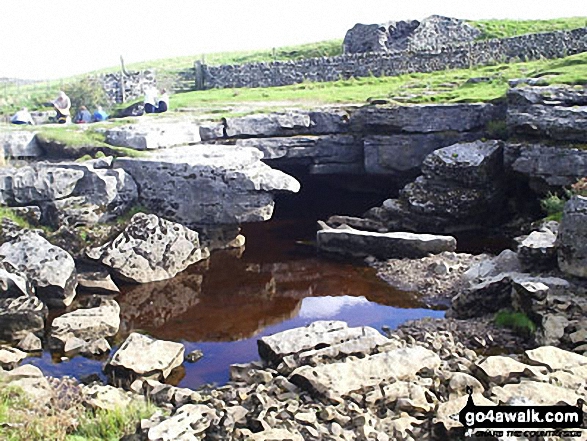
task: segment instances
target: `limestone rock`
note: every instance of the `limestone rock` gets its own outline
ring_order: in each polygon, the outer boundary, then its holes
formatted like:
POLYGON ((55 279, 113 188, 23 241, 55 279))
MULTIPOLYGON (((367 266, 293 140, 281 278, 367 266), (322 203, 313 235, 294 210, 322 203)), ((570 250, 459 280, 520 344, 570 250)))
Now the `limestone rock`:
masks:
POLYGON ((171 278, 192 264, 208 257, 208 251, 200 249, 198 233, 177 223, 171 222, 152 214, 136 213, 123 232, 112 241, 100 247, 87 251, 88 256, 93 259, 98 260, 113 270, 117 276, 124 280, 139 283, 144 283, 163 280, 171 278))
MULTIPOLYGON (((439 424, 448 430, 458 427, 462 427, 462 425, 459 421, 458 416, 459 412, 464 408, 467 403, 469 397, 468 395, 464 395, 453 399, 439 405, 433 420, 434 424, 439 424)), ((479 393, 474 393, 472 396, 473 401, 476 406, 496 406, 494 402, 489 400, 479 393)))
POLYGON ((403 348, 369 356, 365 358, 330 364, 322 365, 315 367, 303 366, 292 372, 291 381, 300 387, 329 400, 338 401, 344 396, 352 392, 360 391, 385 381, 389 382, 408 379, 423 370, 432 371, 440 365, 440 358, 435 353, 422 347, 417 346, 409 348, 403 348))
POLYGON ((546 229, 542 231, 534 231, 521 242, 518 248, 518 254, 521 262, 525 270, 541 270, 555 268, 557 256, 557 251, 555 246, 556 236, 552 231, 546 229))
POLYGON ((263 153, 256 149, 213 145, 200 145, 171 149, 142 158, 118 158, 114 166, 124 169, 133 177, 140 189, 139 203, 154 213, 167 219, 189 227, 205 225, 238 225, 242 222, 264 221, 270 218, 273 210, 273 192, 297 192, 301 186, 295 179, 262 163, 263 153))
POLYGON ((66 252, 60 248, 52 245, 45 239, 33 232, 24 232, 17 239, 0 245, 0 261, 15 268, 20 272, 26 275, 34 287, 38 297, 49 306, 59 307, 68 306, 72 301, 76 293, 75 289, 77 284, 75 265, 73 258, 66 252))
POLYGON ((471 142, 481 138, 481 134, 477 132, 446 132, 438 133, 434 132, 423 134, 418 133, 408 134, 380 135, 368 135, 364 137, 364 160, 365 172, 369 174, 384 174, 405 179, 409 178, 414 179, 420 174, 422 164, 427 155, 438 149, 462 142, 471 142))
POLYGON ((17 345, 17 348, 23 351, 28 352, 36 352, 42 350, 42 343, 41 339, 31 332, 29 332, 21 339, 17 345))
POLYGON ((28 356, 28 354, 15 348, 5 346, 0 348, 0 367, 4 369, 11 369, 15 368, 18 364, 28 356))
POLYGON ((536 339, 537 343, 543 345, 558 345, 565 334, 565 329, 569 324, 569 320, 564 315, 558 314, 550 314, 542 316, 542 326, 537 334, 536 339))
POLYGON ((579 196, 573 196, 565 205, 562 220, 560 224, 558 238, 558 260, 559 268, 564 272, 571 275, 583 278, 587 278, 587 197, 579 196))
POLYGON ((477 367, 487 381, 500 385, 511 382, 521 377, 539 377, 547 373, 544 369, 540 369, 534 366, 527 365, 507 356, 490 356, 482 362, 476 365, 477 367))
POLYGON ((343 43, 344 53, 380 52, 412 50, 416 51, 439 51, 445 46, 473 41, 480 33, 479 29, 470 25, 463 20, 436 15, 432 15, 420 21, 415 20, 405 21, 392 21, 380 24, 357 24, 346 33, 343 43))
POLYGON ((42 166, 37 167, 27 166, 15 169, 3 169, 0 174, 5 181, 8 180, 9 184, 6 188, 2 188, 2 202, 11 205, 16 204, 20 205, 33 204, 60 199, 71 196, 79 180, 83 178, 84 174, 82 170, 71 169, 56 167, 46 167, 42 166))
POLYGON ((211 424, 215 416, 215 411, 211 408, 205 405, 199 404, 186 404, 178 409, 174 415, 148 430, 148 441, 193 440, 200 439, 211 424))
POLYGON ((313 135, 340 134, 348 131, 348 114, 344 111, 296 111, 292 112, 251 115, 235 118, 225 118, 221 124, 213 125, 205 125, 200 128, 200 134, 203 141, 224 138, 275 137, 302 135, 313 135))
POLYGON ((497 106, 490 104, 421 104, 423 105, 387 106, 371 105, 362 107, 353 113, 351 117, 351 126, 359 132, 382 133, 426 133, 454 131, 459 132, 467 132, 483 129, 488 122, 500 117, 502 110, 497 106))
POLYGON ((34 295, 34 290, 25 275, 19 273, 12 266, 7 263, 0 263, 0 298, 11 298, 23 296, 30 296, 34 295))
POLYGON ((93 293, 106 294, 113 294, 115 295, 120 293, 119 287, 115 284, 107 270, 78 270, 77 279, 78 277, 78 288, 81 290, 93 293))
POLYGON ((575 406, 579 398, 585 399, 573 391, 559 386, 541 382, 528 381, 524 381, 518 384, 508 384, 504 386, 493 387, 491 390, 492 396, 497 401, 501 403, 506 403, 512 399, 522 397, 530 402, 534 405, 544 405, 549 406, 564 405, 575 406))
POLYGON ((543 346, 532 350, 527 350, 525 354, 529 361, 534 364, 546 366, 549 370, 554 370, 571 369, 582 366, 587 365, 587 357, 552 346, 543 346))
POLYGON ((508 249, 501 252, 498 256, 488 258, 472 266, 464 274, 464 276, 467 280, 472 281, 494 277, 502 273, 515 272, 522 272, 521 264, 517 253, 508 249))
POLYGON ((6 373, 6 378, 10 385, 20 388, 29 398, 39 405, 44 405, 50 402, 55 394, 47 379, 39 368, 29 364, 25 364, 14 369, 6 373))
POLYGON ((357 257, 373 256, 380 259, 397 258, 413 258, 424 257, 430 254, 438 254, 444 252, 453 252, 456 248, 456 238, 449 236, 445 236, 404 232, 378 233, 358 230, 350 227, 341 227, 333 229, 322 224, 323 229, 317 232, 317 246, 320 251, 357 257))
POLYGON ((132 332, 108 362, 105 367, 106 372, 110 375, 114 375, 117 379, 126 377, 133 380, 142 377, 146 378, 163 379, 167 378, 172 370, 183 362, 184 354, 184 346, 179 343, 153 339, 147 336, 132 332))
POLYGON ((368 327, 349 328, 345 322, 335 321, 316 321, 305 327, 287 330, 270 336, 263 337, 258 340, 258 347, 261 358, 275 366, 285 361, 285 367, 281 368, 289 372, 300 365, 315 364, 319 359, 322 363, 325 359, 335 360, 350 355, 367 355, 375 352, 377 347, 388 343, 388 339, 372 328, 368 327))
POLYGON ((105 131, 106 142, 111 145, 131 148, 138 150, 146 150, 166 148, 200 142, 199 126, 189 121, 155 121, 151 119, 146 123, 140 123, 112 128, 105 131))
POLYGON ((460 143, 435 150, 424 159, 422 166, 422 175, 401 190, 398 199, 387 199, 382 206, 368 211, 366 217, 380 221, 388 228, 396 230, 447 232, 473 229, 496 222, 504 212, 503 207, 505 186, 503 170, 503 148, 499 141, 476 142, 470 143, 460 143))
POLYGON ((448 386, 448 390, 451 398, 455 398, 461 396, 466 395, 469 387, 473 390, 473 393, 483 393, 484 389, 483 385, 474 377, 466 373, 460 372, 455 372, 450 375, 450 378, 448 386))
POLYGON ((579 179, 587 175, 587 151, 576 149, 550 146, 534 143, 519 144, 505 143, 505 151, 506 161, 514 172, 518 173, 528 178, 532 187, 543 191, 550 186, 569 186, 573 184, 579 179))
POLYGON ((0 146, 2 149, 4 157, 15 158, 35 158, 43 155, 43 151, 37 142, 35 133, 28 131, 3 131, 0 135, 0 146))
POLYGON ((22 296, 16 298, 0 299, 0 339, 6 341, 18 341, 26 337, 29 333, 42 334, 48 313, 47 307, 36 297, 26 296, 22 296))
POLYGON ((82 386, 82 392, 84 399, 84 403, 91 408, 94 409, 115 410, 127 407, 133 400, 130 394, 118 388, 109 385, 93 384, 88 386, 82 386))
POLYGON ((509 130, 516 134, 533 136, 546 137, 557 140, 583 142, 587 141, 587 135, 584 128, 587 123, 587 106, 582 106, 570 107, 552 104, 553 105, 534 104, 526 106, 508 106, 507 117, 507 122, 509 130))
POLYGON ((284 137, 238 139, 236 145, 240 147, 254 147, 264 152, 264 159, 268 164, 277 166, 282 165, 297 165, 307 167, 311 174, 354 173, 363 173, 363 145, 358 137, 346 135, 337 135, 302 136, 284 137))
POLYGON ((68 340, 73 336, 88 342, 99 338, 110 337, 114 336, 118 332, 120 324, 120 306, 113 300, 103 300, 99 306, 94 308, 82 308, 62 315, 54 319, 51 326, 50 342, 52 347, 63 348, 68 340))

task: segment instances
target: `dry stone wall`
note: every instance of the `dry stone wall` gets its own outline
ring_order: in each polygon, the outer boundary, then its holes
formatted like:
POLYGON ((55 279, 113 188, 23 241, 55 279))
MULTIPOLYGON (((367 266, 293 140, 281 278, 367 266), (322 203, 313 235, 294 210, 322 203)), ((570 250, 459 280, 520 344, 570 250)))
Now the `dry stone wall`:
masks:
MULTIPOLYGON (((485 65, 522 60, 553 59, 587 51, 587 28, 581 28, 569 31, 558 31, 525 35, 504 39, 496 39, 461 45, 446 47, 436 53, 407 51, 388 53, 373 53, 349 54, 333 57, 314 58, 295 61, 245 64, 239 65, 203 66, 203 88, 271 87, 300 83, 304 81, 324 82, 354 77, 383 76, 392 76, 414 72, 429 72, 447 69, 464 68, 474 65, 485 65)), ((195 85, 195 69, 191 69, 193 80, 195 85)))

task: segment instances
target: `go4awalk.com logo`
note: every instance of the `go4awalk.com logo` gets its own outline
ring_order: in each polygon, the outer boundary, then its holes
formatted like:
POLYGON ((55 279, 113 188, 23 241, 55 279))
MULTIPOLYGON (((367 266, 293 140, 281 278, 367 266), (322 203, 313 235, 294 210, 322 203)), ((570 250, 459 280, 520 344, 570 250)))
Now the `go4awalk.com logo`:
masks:
POLYGON ((536 406, 524 405, 502 406, 476 406, 473 401, 472 388, 466 388, 469 395, 467 403, 459 414, 459 421, 467 430, 467 434, 477 436, 523 436, 527 437, 542 436, 552 436, 573 437, 582 435, 579 429, 583 428, 583 401, 579 400, 576 406, 536 406), (486 433, 477 429, 490 429, 486 433))

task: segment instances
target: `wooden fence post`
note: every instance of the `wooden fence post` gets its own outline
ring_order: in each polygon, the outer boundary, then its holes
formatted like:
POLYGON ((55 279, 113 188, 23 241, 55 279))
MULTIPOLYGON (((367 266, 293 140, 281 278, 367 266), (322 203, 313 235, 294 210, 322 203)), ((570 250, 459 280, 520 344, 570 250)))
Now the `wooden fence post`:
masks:
POLYGON ((204 73, 203 66, 201 61, 197 60, 194 64, 195 76, 195 90, 204 90, 205 81, 204 77, 204 73))

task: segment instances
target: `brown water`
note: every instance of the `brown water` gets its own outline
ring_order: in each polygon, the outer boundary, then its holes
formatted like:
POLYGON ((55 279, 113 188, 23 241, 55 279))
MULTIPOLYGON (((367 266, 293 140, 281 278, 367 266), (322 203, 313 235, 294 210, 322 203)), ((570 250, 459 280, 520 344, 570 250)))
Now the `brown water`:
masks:
MULTIPOLYGON (((208 382, 223 383, 228 379, 228 365, 258 360, 257 339, 261 336, 304 325, 316 320, 345 320, 352 326, 368 325, 380 329, 383 325, 395 328, 404 321, 426 316, 441 317, 444 312, 427 309, 415 293, 405 293, 393 289, 376 277, 374 270, 317 256, 313 247, 297 241, 313 238, 315 223, 287 220, 247 225, 243 231, 248 240, 244 252, 222 251, 213 253, 210 259, 194 265, 170 281, 122 287, 123 293, 116 299, 121 307, 121 331, 117 339, 118 345, 131 331, 145 332, 157 338, 183 342, 187 352, 201 348, 205 358, 194 364, 186 363, 175 375, 172 382, 187 387, 196 387, 208 382)), ((63 362, 47 353, 30 360, 48 374, 80 377, 93 373, 100 373, 104 360, 94 360, 78 357, 63 362)))

